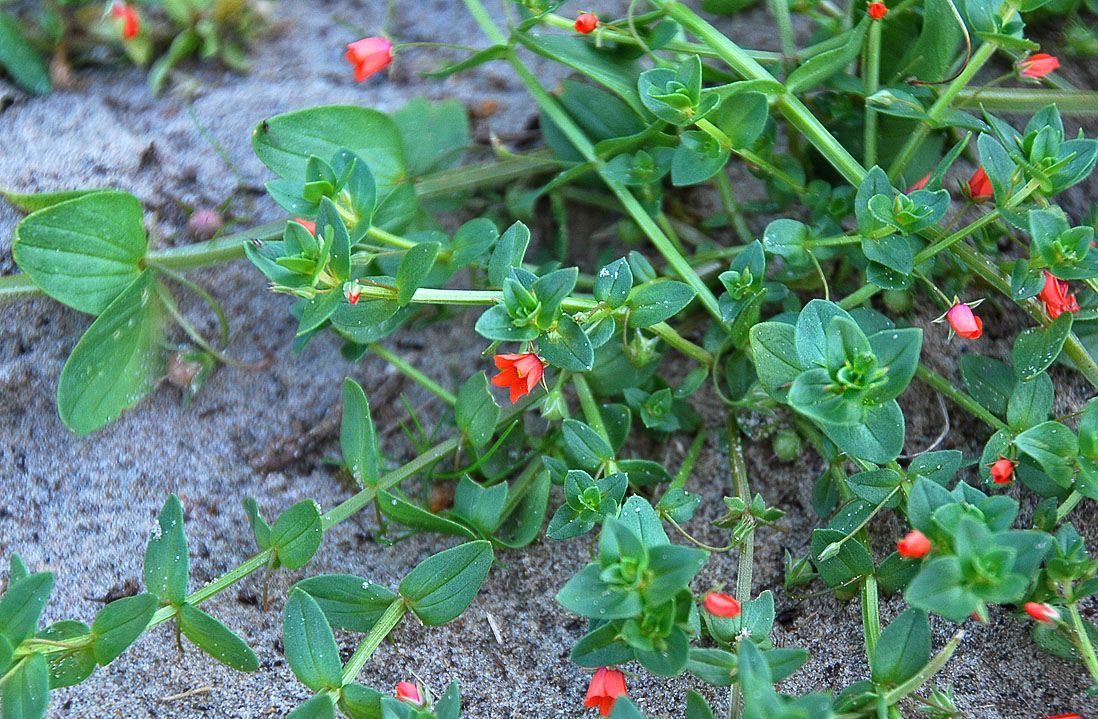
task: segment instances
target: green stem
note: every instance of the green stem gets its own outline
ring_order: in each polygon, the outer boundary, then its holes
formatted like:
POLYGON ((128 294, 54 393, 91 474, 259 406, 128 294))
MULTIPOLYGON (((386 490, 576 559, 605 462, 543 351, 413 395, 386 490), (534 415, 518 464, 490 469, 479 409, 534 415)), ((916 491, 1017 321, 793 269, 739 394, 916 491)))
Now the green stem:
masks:
POLYGON ((727 172, 721 171, 714 178, 714 183, 723 206, 733 227, 738 235, 741 242, 748 245, 755 237, 746 222, 735 199, 734 193, 727 172))
POLYGON ((342 677, 342 685, 353 682, 355 678, 383 640, 402 619, 407 611, 407 606, 403 597, 396 597, 371 629, 344 667, 342 677))
POLYGON ((587 424, 598 433, 601 437, 609 442, 610 438, 599 407, 583 374, 575 373, 571 378, 581 405, 587 424))
POLYGON ((925 365, 920 363, 916 370, 916 376, 939 392, 945 395, 956 404, 995 429, 1009 431, 1009 426, 977 402, 970 396, 956 387, 945 378, 935 372, 925 365))
POLYGON ((201 298, 211 309, 215 314, 219 322, 221 349, 227 348, 229 342, 230 332, 227 318, 219 303, 205 289, 181 275, 165 268, 153 266, 161 273, 185 286, 201 298))
POLYGON ((1072 601, 1068 606, 1072 622, 1076 642, 1092 680, 1093 684, 1098 685, 1098 658, 1091 643, 1084 623, 1078 609, 1076 602, 1072 601))
MULTIPOLYGON (((750 489, 743 457, 742 440, 737 419, 733 411, 728 411, 726 423, 726 436, 728 447, 729 465, 736 494, 746 505, 750 506, 751 500, 750 489)), ((750 600, 751 596, 755 531, 753 529, 746 533, 741 544, 737 570, 736 599, 742 604, 750 600)), ((729 704, 729 719, 740 719, 743 711, 741 687, 737 681, 730 687, 729 704)))
POLYGON ((1031 114, 1050 104, 1056 104, 1061 114, 1090 116, 1098 114, 1098 92, 1073 90, 1034 90, 1018 88, 1004 88, 985 90, 966 89, 958 93, 958 100, 963 104, 968 104, 978 98, 980 104, 987 110, 1009 114, 1031 114))
POLYGON ((451 406, 455 405, 457 400, 456 396, 427 376, 415 367, 380 343, 375 342, 368 345, 369 349, 410 378, 417 382, 451 406))
MULTIPOLYGON (((873 20, 870 24, 868 33, 866 53, 864 57, 863 89, 865 98, 871 97, 879 89, 880 60, 882 23, 873 20)), ((865 121, 864 136, 865 158, 864 165, 869 168, 876 164, 877 152, 878 117, 877 111, 867 101, 865 105, 865 121)))
POLYGON ((865 648, 868 661, 872 663, 876 648, 881 632, 878 596, 878 585, 874 576, 866 576, 862 585, 861 592, 862 616, 865 648))
POLYGON ((1082 500, 1083 496, 1076 491, 1074 489, 1065 500, 1058 507, 1056 519, 1056 524, 1060 524, 1066 517, 1078 504, 1082 500))
POLYGON ((920 672, 902 684, 886 694, 884 698, 887 705, 893 705, 901 699, 917 689, 943 667, 952 655, 965 635, 965 630, 959 630, 942 650, 940 650, 920 672))
POLYGON ((680 489, 685 485, 694 466, 699 456, 706 437, 706 431, 702 428, 695 437, 679 470, 667 491, 675 489, 680 489))
POLYGON ((769 8, 778 26, 784 64, 788 67, 788 63, 796 59, 797 53, 788 0, 769 0, 769 8))

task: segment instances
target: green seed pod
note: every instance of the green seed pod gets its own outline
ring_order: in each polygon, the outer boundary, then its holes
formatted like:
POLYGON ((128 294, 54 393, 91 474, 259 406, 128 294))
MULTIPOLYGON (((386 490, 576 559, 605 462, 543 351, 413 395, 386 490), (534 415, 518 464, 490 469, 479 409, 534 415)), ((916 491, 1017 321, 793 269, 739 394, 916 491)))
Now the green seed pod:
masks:
POLYGON ((883 300, 886 307, 890 313, 897 314, 902 314, 907 312, 911 309, 913 301, 911 293, 905 290, 887 290, 883 292, 883 300))
POLYGON ((774 435, 772 442, 772 449, 780 461, 785 462, 791 462, 797 458, 801 452, 803 444, 800 436, 795 430, 788 428, 783 428, 774 435))

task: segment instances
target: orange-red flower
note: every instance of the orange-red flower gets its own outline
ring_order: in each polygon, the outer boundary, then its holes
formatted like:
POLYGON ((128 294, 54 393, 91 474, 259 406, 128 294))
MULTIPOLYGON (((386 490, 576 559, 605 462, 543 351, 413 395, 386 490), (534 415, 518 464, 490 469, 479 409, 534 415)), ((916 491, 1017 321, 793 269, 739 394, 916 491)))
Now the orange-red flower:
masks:
POLYGON ((1060 67, 1060 63, 1057 58, 1046 53, 1039 53, 1029 57, 1018 63, 1017 68, 1020 75, 1025 77, 1036 78, 1040 78, 1046 76, 1060 67))
POLYGON ((574 25, 576 31, 585 35, 595 30, 599 22, 597 16, 593 13, 583 13, 578 16, 574 25))
POLYGON ((424 704, 422 696, 417 685, 410 682, 399 682, 396 686, 397 699, 420 707, 424 704))
POLYGON ((526 394, 530 392, 543 376, 544 366, 542 361, 536 354, 530 353, 522 354, 499 354, 494 357, 495 366, 502 371, 491 380, 492 384, 496 386, 510 388, 510 398, 513 403, 526 394))
POLYGON ((306 229, 315 236, 316 230, 316 223, 312 221, 306 220, 302 218, 294 218, 294 221, 301 225, 306 229))
POLYGON ((392 43, 384 37, 368 37, 347 45, 346 59, 355 67, 355 80, 361 82, 390 64, 392 60, 392 43))
POLYGON ((1014 470, 1015 464, 1012 460, 1005 458, 1000 458, 991 465, 989 472, 994 482, 998 484, 1006 484, 1011 481, 1014 470))
POLYGON ((913 530, 897 543, 897 548, 900 555, 909 558, 919 558, 923 557, 929 553, 931 548, 931 544, 928 538, 924 534, 917 530, 913 530))
POLYGON ((136 10, 131 4, 123 2, 115 2, 111 8, 111 16, 122 19, 122 39, 129 40, 137 36, 140 28, 140 24, 139 17, 136 10))
POLYGON ((592 678, 589 687, 584 703, 584 707, 598 707, 601 715, 606 718, 611 712, 615 701, 618 697, 627 695, 626 687, 623 674, 620 670, 603 667, 598 669, 592 678))
POLYGON ((737 600, 727 594, 714 592, 709 592, 704 601, 704 605, 707 611, 716 616, 727 618, 732 618, 738 616, 741 612, 741 605, 737 600))
POLYGON ((1048 312, 1048 316, 1055 319, 1065 312, 1079 312, 1079 304, 1075 299, 1075 295, 1068 295, 1068 283, 1063 280, 1059 280, 1052 276, 1051 272, 1045 269, 1045 285, 1038 294, 1036 298, 1045 303, 1045 308, 1048 312))
POLYGON ((1069 713, 1067 714, 1063 714, 1045 717, 1042 719, 1083 719, 1080 715, 1073 713, 1069 713))
POLYGON ((952 329, 959 335, 967 339, 975 339, 980 337, 982 333, 982 319, 974 315, 970 306, 964 303, 955 303, 945 315, 952 329))
POLYGON ((882 2, 873 2, 868 5, 868 13, 871 18, 875 20, 882 20, 888 11, 887 6, 882 2))
POLYGON ((933 173, 927 173, 924 177, 910 186, 905 190, 905 194, 909 194, 917 190, 923 189, 926 185, 933 173))
POLYGON ((1060 618, 1060 613, 1046 603, 1027 602, 1024 606, 1024 610, 1035 620, 1051 624, 1055 624, 1060 618))
POLYGON ((975 201, 979 202, 991 197, 993 193, 992 185, 982 165, 972 176, 968 182, 969 196, 975 201))

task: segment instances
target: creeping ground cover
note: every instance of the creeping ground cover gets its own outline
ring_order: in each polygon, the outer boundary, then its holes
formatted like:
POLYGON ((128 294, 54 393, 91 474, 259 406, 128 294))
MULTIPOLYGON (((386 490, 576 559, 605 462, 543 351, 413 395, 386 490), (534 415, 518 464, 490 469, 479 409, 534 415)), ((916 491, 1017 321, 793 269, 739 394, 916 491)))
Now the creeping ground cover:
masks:
MULTIPOLYGON (((56 427, 91 445, 177 386, 194 425, 225 376, 259 384, 272 359, 243 358, 226 303, 242 291, 194 270, 236 260, 268 289, 246 297, 266 321, 292 327, 289 345, 264 350, 299 357, 285 394, 308 394, 333 365, 345 376, 318 421, 289 429, 287 459, 253 462, 291 470, 307 456, 327 462, 325 507, 311 497, 273 507, 261 472, 204 514, 185 478, 159 498, 143 545, 116 547, 140 568, 127 589, 107 596, 85 622, 61 617, 51 603, 77 591, 35 546, 10 547, 0 607, 0 718, 66 716, 59 697, 166 630, 183 663, 218 662, 230 677, 292 671, 293 718, 408 719, 509 716, 514 708, 446 675, 424 676, 397 660, 401 636, 483 625, 493 655, 506 653, 506 626, 484 606, 484 588, 501 581, 517 610, 565 617, 567 652, 546 671, 571 699, 566 711, 525 696, 523 711, 539 716, 831 719, 985 716, 1081 717, 1098 699, 1097 561, 1090 556, 1098 488, 1098 206, 1092 202, 1097 94, 1060 76, 1094 50, 1093 6, 1056 0, 904 0, 900 2, 634 2, 612 11, 547 0, 454 3, 482 32, 475 46, 460 38, 404 39, 396 27, 361 28, 343 45, 309 40, 344 63, 347 101, 262 115, 234 144, 250 145, 275 222, 223 221, 223 208, 188 208, 188 231, 203 241, 164 246, 141 198, 120 188, 72 185, 3 194, 21 214, 10 244, 17 273, 0 278, 0 303, 45 296, 87 318, 56 376, 56 427), (431 59, 414 82, 438 87, 490 69, 522 87, 533 118, 525 132, 476 144, 468 110, 459 99, 415 99, 387 112, 371 101, 417 52, 431 59), (1058 667, 1079 686, 1039 697, 980 693, 944 680, 977 634, 1008 632, 1046 665, 1058 667), (798 644, 797 613, 809 605, 859 647, 841 672, 821 672, 830 647, 798 644), (341 542, 335 567, 325 555, 347 530, 407 561, 374 567, 341 542), (758 49, 729 29, 743 17, 761 18, 773 41, 758 49), (195 525, 233 535, 239 557, 214 557, 195 525), (224 593, 248 598, 245 624, 210 600, 224 593), (429 402, 398 401, 384 377, 400 376, 429 402), (442 369, 423 358, 462 351, 474 359, 442 369), (676 686, 675 702, 645 700, 651 685, 676 686), (399 343, 423 336, 433 345, 412 359, 399 343), (388 369, 361 381, 349 375, 358 362, 388 369), (544 550, 558 559, 533 573, 527 563, 544 550), (377 665, 400 679, 373 682, 377 665)), ((45 92, 27 73, 62 48, 105 37, 140 65, 166 46, 148 75, 155 91, 186 75, 190 54, 240 67, 269 7, 195 2, 98 4, 86 30, 53 18, 85 17, 87 2, 0 10, 0 67, 27 91, 45 92)), ((14 498, 21 482, 13 471, 0 480, 14 498)), ((0 517, 26 514, 15 499, 0 517)))

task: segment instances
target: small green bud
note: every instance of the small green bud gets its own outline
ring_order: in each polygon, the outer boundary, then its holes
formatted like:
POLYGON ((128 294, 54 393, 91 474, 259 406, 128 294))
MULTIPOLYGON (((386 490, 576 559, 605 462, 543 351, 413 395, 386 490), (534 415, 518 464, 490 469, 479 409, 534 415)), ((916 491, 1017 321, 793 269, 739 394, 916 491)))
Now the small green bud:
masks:
POLYGON ((772 442, 772 449, 780 461, 790 463, 800 456, 803 445, 800 435, 794 430, 790 428, 783 428, 774 435, 772 442))
POLYGON ((886 307, 892 314, 902 314, 907 312, 911 309, 913 302, 912 296, 910 292, 906 290, 886 290, 883 294, 883 300, 886 307))

